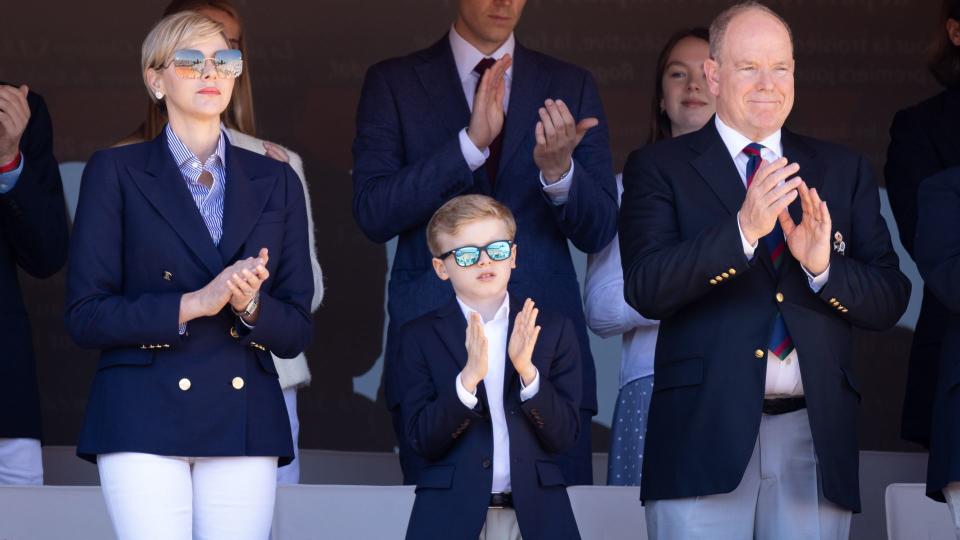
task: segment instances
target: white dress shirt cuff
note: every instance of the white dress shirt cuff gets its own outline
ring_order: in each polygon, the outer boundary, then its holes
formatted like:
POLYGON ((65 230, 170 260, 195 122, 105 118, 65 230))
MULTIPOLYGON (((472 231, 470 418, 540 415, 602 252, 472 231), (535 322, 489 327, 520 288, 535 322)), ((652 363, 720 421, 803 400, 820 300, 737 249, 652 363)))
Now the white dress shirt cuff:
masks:
POLYGON ((748 261, 752 260, 755 252, 758 246, 759 240, 752 245, 747 242, 741 228, 739 220, 739 211, 737 214, 737 223, 744 254, 748 261))
POLYGON ((17 168, 9 172, 0 174, 0 195, 4 194, 12 190, 15 186, 24 168, 25 158, 21 152, 20 162, 17 168))
POLYGON ((463 128, 459 133, 459 141, 462 154, 471 172, 475 171, 484 165, 490 153, 489 149, 479 150, 467 134, 467 128, 463 128))
POLYGON ((814 293, 819 293, 819 292, 827 282, 829 278, 829 274, 830 266, 828 265, 827 269, 819 275, 815 277, 804 267, 801 264, 801 267, 807 276, 810 287, 814 293))
POLYGON ((571 165, 569 171, 563 179, 551 184, 548 183, 544 177, 542 171, 538 174, 543 190, 551 200, 555 206, 559 206, 565 204, 568 199, 574 173, 575 163, 571 158, 571 165))
POLYGON ((251 324, 246 322, 242 317, 238 315, 237 317, 243 325, 247 328, 251 330, 255 328, 255 324, 251 324))
POLYGON ((461 402, 469 409, 474 409, 478 403, 478 399, 475 394, 471 393, 463 386, 460 373, 456 378, 456 388, 457 394, 461 402))
POLYGON ((522 377, 520 377, 521 393, 520 391, 521 402, 526 401, 534 397, 538 393, 540 384, 539 376, 539 372, 537 369, 533 380, 529 386, 524 385, 522 377))

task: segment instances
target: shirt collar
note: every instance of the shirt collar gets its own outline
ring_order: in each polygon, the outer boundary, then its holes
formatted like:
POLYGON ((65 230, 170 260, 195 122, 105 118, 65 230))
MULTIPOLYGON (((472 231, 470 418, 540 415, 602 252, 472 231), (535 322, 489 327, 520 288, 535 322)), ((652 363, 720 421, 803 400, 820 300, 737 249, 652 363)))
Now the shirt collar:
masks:
MULTIPOLYGON (((476 65, 487 56, 481 52, 457 33, 453 26, 449 33, 449 39, 459 77, 462 82, 470 78, 476 65)), ((512 32, 508 39, 489 57, 498 60, 507 54, 514 56, 516 41, 512 32)), ((508 80, 512 79, 513 66, 511 65, 505 75, 508 80)))
MULTIPOLYGON (((200 162, 198 157, 194 155, 177 136, 168 123, 165 128, 166 136, 169 149, 173 155, 178 168, 183 169, 192 161, 200 162)), ((214 166, 224 166, 225 162, 225 155, 226 137, 224 133, 224 127, 221 122, 220 134, 215 152, 210 157, 205 164, 201 164, 203 168, 208 169, 214 166)))
MULTIPOLYGON (((487 323, 507 319, 509 314, 509 309, 510 305, 509 298, 509 293, 507 293, 502 303, 496 312, 494 318, 490 321, 484 321, 487 323)), ((457 295, 456 299, 466 320, 469 321, 470 315, 477 311, 467 305, 457 295)))
MULTIPOLYGON (((734 161, 743 151, 745 147, 754 142, 750 139, 724 123, 718 113, 715 117, 715 124, 718 131, 723 142, 734 161)), ((781 140, 782 130, 778 130, 764 139, 757 142, 779 157, 782 157, 783 153, 781 140)))

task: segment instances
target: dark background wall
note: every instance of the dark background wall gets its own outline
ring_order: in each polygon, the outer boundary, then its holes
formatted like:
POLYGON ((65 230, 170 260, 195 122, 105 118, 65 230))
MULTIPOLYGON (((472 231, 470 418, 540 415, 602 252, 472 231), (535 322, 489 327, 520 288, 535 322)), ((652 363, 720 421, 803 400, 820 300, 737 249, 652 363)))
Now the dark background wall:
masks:
MULTIPOLYGON (((314 341, 307 353, 314 376, 313 385, 300 392, 301 446, 315 448, 381 450, 394 446, 385 412, 370 399, 376 384, 383 325, 385 250, 362 237, 351 216, 350 146, 354 130, 353 118, 365 68, 375 61, 425 47, 445 35, 455 14, 456 0, 278 0, 256 2, 239 0, 237 4, 244 18, 260 136, 291 147, 303 156, 313 200, 319 257, 329 287, 324 306, 316 313, 314 341)), ((881 171, 893 112, 939 91, 923 65, 930 38, 944 32, 936 20, 937 0, 781 0, 770 2, 792 24, 797 46, 797 103, 789 124, 797 131, 845 144, 867 155, 877 172, 881 171)), ((0 80, 25 82, 46 97, 54 120, 56 154, 63 161, 86 161, 91 153, 127 135, 141 121, 147 101, 139 69, 140 43, 165 6, 163 1, 21 2, 6 0, 0 40, 0 80)), ((629 151, 645 140, 656 53, 669 34, 681 27, 704 24, 730 2, 719 0, 529 0, 517 36, 524 44, 589 68, 597 78, 608 116, 615 163, 619 169, 629 151)), ((80 350, 67 337, 62 324, 64 274, 44 282, 23 278, 34 327, 47 444, 74 444, 96 358, 95 352, 80 350)), ((857 363, 864 396, 860 446, 876 450, 912 448, 898 440, 899 415, 911 329, 909 322, 887 333, 860 335, 857 363)), ((608 348, 600 387, 608 403, 616 389, 616 347, 608 348)), ((597 425, 596 449, 606 449, 605 430, 597 425)))

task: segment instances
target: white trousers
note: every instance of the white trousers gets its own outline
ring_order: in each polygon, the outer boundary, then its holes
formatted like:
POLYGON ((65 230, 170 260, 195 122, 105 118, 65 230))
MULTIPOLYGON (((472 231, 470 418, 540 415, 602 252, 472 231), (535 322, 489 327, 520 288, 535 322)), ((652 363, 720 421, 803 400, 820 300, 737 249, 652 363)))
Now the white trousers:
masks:
POLYGON ((646 507, 648 538, 655 540, 848 540, 852 513, 826 499, 820 488, 818 468, 806 409, 781 415, 763 415, 754 451, 738 487, 733 492, 691 498, 648 501, 646 507))
POLYGON ((118 540, 267 540, 270 534, 276 494, 277 457, 240 457, 184 458, 125 452, 98 455, 98 465, 102 490, 118 540))
POLYGON ((943 490, 944 495, 952 517, 956 535, 959 540, 960 538, 960 482, 950 482, 943 490))
POLYGON ((292 434, 294 453, 294 460, 290 463, 278 469, 277 474, 277 484, 300 484, 300 466, 298 440, 299 434, 299 423, 297 409, 297 388, 288 388, 283 390, 283 395, 287 410, 292 434))
POLYGON ((39 440, 23 438, 10 439, 0 438, 0 485, 43 485, 43 471, 41 445, 39 440))
POLYGON ((498 509, 490 508, 488 510, 484 526, 478 540, 522 540, 519 527, 516 516, 515 510, 511 508, 498 509))

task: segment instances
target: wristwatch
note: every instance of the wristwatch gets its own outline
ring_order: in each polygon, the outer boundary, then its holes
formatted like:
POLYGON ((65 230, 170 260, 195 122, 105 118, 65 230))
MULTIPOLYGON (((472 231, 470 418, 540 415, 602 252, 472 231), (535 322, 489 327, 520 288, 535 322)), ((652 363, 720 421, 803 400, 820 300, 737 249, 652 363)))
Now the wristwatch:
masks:
POLYGON ((260 295, 259 291, 258 291, 244 309, 243 311, 238 311, 234 310, 235 315, 239 316, 242 318, 246 319, 252 316, 255 312, 258 307, 259 303, 260 295))

